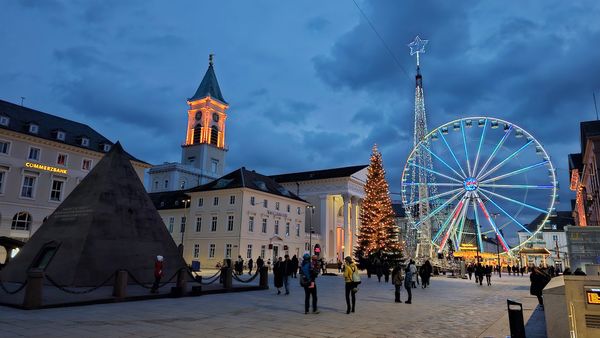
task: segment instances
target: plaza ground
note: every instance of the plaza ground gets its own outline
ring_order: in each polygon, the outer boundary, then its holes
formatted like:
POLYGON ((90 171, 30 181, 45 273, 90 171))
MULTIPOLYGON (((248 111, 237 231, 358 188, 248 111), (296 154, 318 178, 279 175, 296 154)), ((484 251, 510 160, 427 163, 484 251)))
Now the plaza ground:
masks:
MULTIPOLYGON (((297 279, 291 279, 291 295, 278 295, 272 286, 270 290, 210 295, 175 299, 167 299, 30 311, 18 310, 0 306, 0 337, 190 337, 425 337, 505 337, 509 335, 506 298, 523 302, 526 322, 537 304, 535 297, 529 295, 529 276, 517 277, 503 275, 501 279, 493 277, 492 286, 478 286, 473 281, 448 278, 444 276, 432 278, 431 289, 413 289, 413 304, 394 303, 393 285, 364 277, 357 296, 356 313, 346 315, 345 308, 343 277, 339 276, 321 276, 317 279, 320 314, 304 314, 304 293, 297 279)), ((406 300, 406 290, 402 289, 402 301, 406 300)))

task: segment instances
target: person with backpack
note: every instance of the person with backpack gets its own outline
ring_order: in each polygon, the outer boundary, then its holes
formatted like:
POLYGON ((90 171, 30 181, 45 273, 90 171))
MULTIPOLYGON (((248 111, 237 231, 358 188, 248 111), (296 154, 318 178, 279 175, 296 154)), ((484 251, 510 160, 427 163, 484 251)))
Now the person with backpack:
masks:
POLYGON ((315 280, 318 275, 320 268, 316 259, 316 255, 314 261, 311 261, 311 257, 309 253, 305 253, 303 256, 303 260, 301 264, 300 271, 300 285, 304 288, 305 294, 305 314, 309 313, 310 298, 312 297, 312 308, 313 314, 318 314, 319 312, 317 308, 317 289, 315 280))
POLYGON ((361 282, 360 279, 358 267, 350 256, 346 256, 345 259, 344 280, 345 282, 345 296, 347 307, 346 313, 355 312, 356 294, 358 290, 357 287, 361 282), (350 295, 351 297, 351 303, 350 300, 350 295))
POLYGON ((401 303, 400 294, 401 294, 401 290, 404 279, 403 269, 402 269, 400 265, 397 265, 392 271, 392 284, 394 285, 395 289, 395 302, 397 303, 401 303))

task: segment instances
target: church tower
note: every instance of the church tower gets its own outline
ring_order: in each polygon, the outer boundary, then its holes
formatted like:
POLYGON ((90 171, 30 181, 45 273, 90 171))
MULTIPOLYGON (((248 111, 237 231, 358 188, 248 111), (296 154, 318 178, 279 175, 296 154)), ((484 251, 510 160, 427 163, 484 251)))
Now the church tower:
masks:
POLYGON ((207 183, 223 175, 225 164, 225 154, 227 150, 225 146, 225 136, 228 104, 223 97, 214 70, 213 56, 211 53, 208 68, 198 88, 193 96, 187 100, 189 106, 188 113, 188 118, 185 142, 182 146, 182 154, 181 163, 201 170, 200 184, 207 183))

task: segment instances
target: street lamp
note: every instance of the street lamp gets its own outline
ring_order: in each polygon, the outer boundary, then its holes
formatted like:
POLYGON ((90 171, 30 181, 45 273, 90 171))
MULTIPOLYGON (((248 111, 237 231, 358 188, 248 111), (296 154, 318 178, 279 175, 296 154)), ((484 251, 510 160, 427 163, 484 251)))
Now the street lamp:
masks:
MULTIPOLYGON (((501 266, 499 253, 499 249, 500 233, 498 233, 497 235, 496 233, 496 238, 497 255, 498 271, 499 277, 501 277, 501 266)), ((493 213, 491 214, 494 219, 494 223, 496 226, 496 218, 501 214, 497 213, 493 213)), ((499 232, 501 231, 499 228, 499 232)))
POLYGON ((315 206, 311 205, 308 205, 306 206, 307 210, 310 210, 309 227, 309 253, 311 252, 312 248, 312 230, 313 232, 312 223, 312 218, 314 211, 315 206))
MULTIPOLYGON (((186 222, 187 224, 187 206, 188 208, 190 201, 191 203, 191 199, 187 198, 189 199, 183 199, 182 201, 184 204, 184 222, 181 223, 181 245, 183 249, 183 247, 184 237, 186 222)), ((182 252, 183 254, 183 250, 182 249, 182 252)))

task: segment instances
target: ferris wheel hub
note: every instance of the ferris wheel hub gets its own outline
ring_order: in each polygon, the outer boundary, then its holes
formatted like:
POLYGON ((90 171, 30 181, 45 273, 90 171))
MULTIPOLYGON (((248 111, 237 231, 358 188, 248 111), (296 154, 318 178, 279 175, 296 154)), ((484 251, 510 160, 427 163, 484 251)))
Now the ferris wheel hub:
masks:
POLYGON ((479 184, 476 178, 472 177, 467 177, 463 182, 464 189, 467 191, 474 191, 478 189, 479 184))

